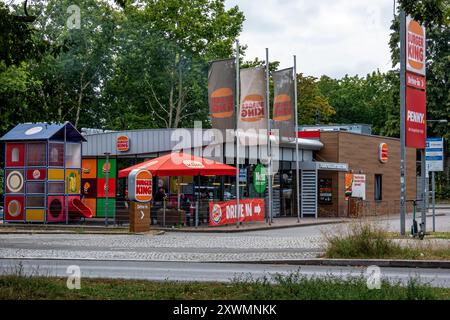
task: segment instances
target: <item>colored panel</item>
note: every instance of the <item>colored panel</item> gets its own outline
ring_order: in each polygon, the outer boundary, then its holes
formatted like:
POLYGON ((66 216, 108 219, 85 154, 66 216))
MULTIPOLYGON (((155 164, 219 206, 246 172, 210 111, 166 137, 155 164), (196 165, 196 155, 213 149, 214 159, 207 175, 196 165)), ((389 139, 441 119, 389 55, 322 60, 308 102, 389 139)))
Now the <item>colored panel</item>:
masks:
POLYGON ((6 192, 9 193, 24 193, 24 171, 22 170, 6 170, 6 192))
POLYGON ((47 202, 47 220, 50 221, 63 221, 64 219, 64 196, 49 196, 47 202))
POLYGON ((93 198, 97 197, 97 179, 82 179, 81 186, 81 194, 85 197, 89 198, 93 198))
POLYGON ((49 166, 54 166, 63 167, 64 165, 64 144, 62 143, 49 143, 49 166))
MULTIPOLYGON (((105 217, 105 207, 106 199, 104 198, 98 198, 97 200, 97 204, 96 217, 105 217)), ((108 217, 113 217, 115 212, 115 199, 108 199, 108 217)))
POLYGON ((97 176, 97 160, 95 159, 83 159, 82 162, 82 178, 96 178, 97 176))
POLYGON ((32 143, 27 145, 27 165, 30 166, 45 166, 46 164, 46 144, 42 143, 32 143))
POLYGON ((5 200, 4 217, 5 221, 23 221, 24 219, 24 197, 22 196, 5 196, 5 200))
POLYGON ((24 160, 25 158, 25 145, 23 144, 11 143, 7 143, 6 146, 6 167, 23 167, 25 162, 24 160))
POLYGON ((46 169, 37 168, 35 169, 28 169, 27 172, 27 180, 29 181, 38 180, 45 180, 46 178, 46 169))
POLYGON ((81 143, 67 143, 66 146, 66 167, 71 168, 81 168, 81 143))
POLYGON ((80 192, 81 179, 80 176, 80 170, 72 169, 70 170, 66 170, 66 181, 67 193, 70 194, 79 194, 80 192))
POLYGON ((97 204, 97 199, 95 198, 83 198, 82 201, 92 212, 94 217, 96 216, 97 204))
MULTIPOLYGON (((100 178, 105 178, 106 176, 106 159, 99 159, 97 163, 98 163, 97 168, 97 177, 100 178)), ((109 178, 115 178, 116 176, 116 159, 109 159, 109 178)))
POLYGON ((48 184, 48 188, 47 193, 50 194, 63 194, 65 190, 65 183, 63 182, 49 182, 48 184))
POLYGON ((45 182, 28 182, 27 185, 27 193, 30 194, 44 194, 45 192, 45 182))
POLYGON ((26 207, 29 208, 41 208, 45 207, 45 196, 43 195, 41 196, 27 196, 26 199, 26 207))
MULTIPOLYGON (((106 197, 106 179, 104 178, 101 178, 97 179, 97 197, 106 197)), ((115 178, 112 178, 108 179, 108 197, 113 198, 115 197, 116 189, 116 180, 115 178)))
POLYGON ((64 170, 62 169, 49 169, 48 172, 48 179, 51 180, 64 181, 64 170))
POLYGON ((29 221, 44 221, 45 217, 45 209, 26 209, 26 220, 29 221))

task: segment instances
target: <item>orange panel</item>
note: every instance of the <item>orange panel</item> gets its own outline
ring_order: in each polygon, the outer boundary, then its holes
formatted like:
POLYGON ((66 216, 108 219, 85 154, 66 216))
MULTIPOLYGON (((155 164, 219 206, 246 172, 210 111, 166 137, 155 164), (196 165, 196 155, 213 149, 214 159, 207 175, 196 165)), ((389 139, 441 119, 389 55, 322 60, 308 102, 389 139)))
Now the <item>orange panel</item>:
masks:
POLYGON ((96 178, 97 176, 97 160, 95 159, 83 159, 82 162, 82 178, 96 178))

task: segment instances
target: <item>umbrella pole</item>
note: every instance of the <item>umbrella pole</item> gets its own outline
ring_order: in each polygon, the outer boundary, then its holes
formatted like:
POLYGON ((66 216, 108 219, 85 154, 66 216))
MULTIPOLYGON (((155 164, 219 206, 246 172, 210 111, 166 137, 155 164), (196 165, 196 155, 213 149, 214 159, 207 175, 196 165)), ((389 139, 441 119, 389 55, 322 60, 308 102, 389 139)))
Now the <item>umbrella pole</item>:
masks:
MULTIPOLYGON (((199 209, 199 197, 197 192, 195 192, 195 185, 194 187, 194 191, 196 199, 195 217, 195 225, 196 229, 198 227, 199 209)), ((198 187, 200 190, 200 175, 199 173, 197 177, 198 183, 198 187)))

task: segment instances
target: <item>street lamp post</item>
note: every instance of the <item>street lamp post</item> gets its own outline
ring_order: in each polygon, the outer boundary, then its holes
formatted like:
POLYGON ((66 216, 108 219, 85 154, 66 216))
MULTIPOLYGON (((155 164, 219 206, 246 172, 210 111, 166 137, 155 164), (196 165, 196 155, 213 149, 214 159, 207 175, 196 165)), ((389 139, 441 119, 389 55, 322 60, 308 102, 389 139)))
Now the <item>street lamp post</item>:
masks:
POLYGON ((104 186, 105 194, 105 225, 107 228, 108 224, 108 206, 109 186, 109 171, 110 173, 109 166, 109 157, 110 153, 108 152, 104 152, 105 157, 106 155, 105 168, 106 166, 105 175, 106 173, 105 182, 105 188, 104 186))

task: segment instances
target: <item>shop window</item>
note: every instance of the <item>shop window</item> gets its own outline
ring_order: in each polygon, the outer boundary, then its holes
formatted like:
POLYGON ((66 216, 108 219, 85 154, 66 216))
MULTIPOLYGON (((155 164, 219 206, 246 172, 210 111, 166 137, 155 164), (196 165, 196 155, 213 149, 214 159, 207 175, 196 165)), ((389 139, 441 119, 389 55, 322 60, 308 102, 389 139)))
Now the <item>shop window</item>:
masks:
POLYGON ((27 163, 28 166, 45 166, 46 164, 46 144, 34 143, 32 144, 28 144, 27 163))
POLYGON ((81 144, 77 143, 78 144, 68 143, 66 146, 66 167, 71 168, 80 168, 81 166, 81 144))
POLYGON ((374 196, 374 200, 377 201, 381 201, 382 199, 382 175, 376 174, 375 177, 375 181, 374 196))
POLYGON ((57 166, 62 167, 64 164, 64 144, 56 143, 50 143, 49 146, 49 166, 57 166))

